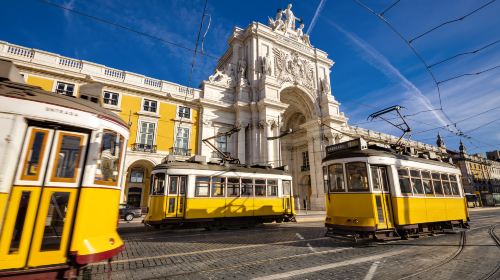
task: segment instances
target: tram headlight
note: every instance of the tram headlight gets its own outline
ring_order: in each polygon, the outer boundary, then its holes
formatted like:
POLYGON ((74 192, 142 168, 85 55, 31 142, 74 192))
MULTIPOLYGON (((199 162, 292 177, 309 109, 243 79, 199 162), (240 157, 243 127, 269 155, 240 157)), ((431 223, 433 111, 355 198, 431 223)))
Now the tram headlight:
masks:
POLYGON ((110 238, 109 241, 110 245, 114 245, 115 243, 115 242, 114 238, 110 238))

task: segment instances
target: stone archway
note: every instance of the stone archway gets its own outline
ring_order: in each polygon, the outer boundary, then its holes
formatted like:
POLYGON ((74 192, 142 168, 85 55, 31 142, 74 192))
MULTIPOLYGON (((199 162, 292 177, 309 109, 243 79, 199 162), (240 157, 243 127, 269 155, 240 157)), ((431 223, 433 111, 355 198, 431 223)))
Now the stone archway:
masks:
POLYGON ((318 153, 319 149, 315 147, 313 142, 314 137, 319 131, 318 113, 311 94, 301 88, 293 86, 289 86, 282 89, 280 93, 280 101, 288 105, 282 113, 281 131, 292 131, 292 133, 280 139, 281 153, 281 164, 289 166, 289 170, 294 180, 293 185, 296 204, 296 209, 303 209, 307 206, 308 209, 322 209, 324 202, 322 198, 319 198, 319 186, 315 185, 316 180, 314 179, 318 163, 312 164, 311 161, 321 161, 321 155, 318 153))
POLYGON ((155 165, 154 163, 148 160, 136 160, 136 161, 129 163, 125 179, 125 188, 124 197, 125 203, 142 208, 144 212, 147 207, 149 191, 150 181, 150 175, 152 170, 155 165))

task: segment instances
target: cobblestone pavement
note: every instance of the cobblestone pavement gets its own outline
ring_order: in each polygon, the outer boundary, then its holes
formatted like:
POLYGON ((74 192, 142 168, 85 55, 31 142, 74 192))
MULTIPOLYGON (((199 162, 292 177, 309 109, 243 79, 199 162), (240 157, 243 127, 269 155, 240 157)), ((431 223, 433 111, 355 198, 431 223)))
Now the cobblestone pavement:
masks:
POLYGON ((116 257, 110 265, 102 263, 92 265, 84 274, 84 278, 103 279, 255 279, 265 280, 287 278, 295 279, 500 279, 500 248, 495 242, 491 235, 500 236, 500 208, 488 211, 471 212, 471 229, 465 232, 452 233, 407 240, 400 240, 381 242, 374 244, 357 245, 345 240, 340 240, 324 237, 325 230, 322 222, 313 222, 290 224, 268 224, 252 229, 240 229, 209 231, 198 230, 152 231, 121 234, 126 244, 126 250, 116 257))

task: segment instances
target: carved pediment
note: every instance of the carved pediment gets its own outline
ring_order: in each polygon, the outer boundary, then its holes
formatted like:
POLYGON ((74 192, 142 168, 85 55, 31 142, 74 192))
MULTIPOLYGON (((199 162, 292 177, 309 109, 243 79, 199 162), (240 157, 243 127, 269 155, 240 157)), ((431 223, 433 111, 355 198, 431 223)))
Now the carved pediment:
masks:
POLYGON ((300 56, 297 52, 293 51, 289 53, 283 50, 277 48, 273 48, 274 58, 274 68, 274 72, 277 79, 280 83, 287 82, 291 82, 295 84, 298 84, 311 89, 314 89, 314 66, 312 62, 300 56))

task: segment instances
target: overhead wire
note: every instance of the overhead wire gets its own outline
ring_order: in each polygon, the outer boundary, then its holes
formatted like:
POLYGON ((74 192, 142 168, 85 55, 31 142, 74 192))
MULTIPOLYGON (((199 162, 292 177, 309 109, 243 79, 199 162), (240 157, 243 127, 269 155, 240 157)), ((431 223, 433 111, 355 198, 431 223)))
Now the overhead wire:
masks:
POLYGON ((380 13, 382 16, 395 6, 402 0, 396 0, 380 13))
POLYGON ((497 0, 491 0, 478 8, 470 12, 465 15, 455 19, 444 22, 436 26, 409 40, 409 44, 416 40, 440 28, 446 25, 463 20, 481 10, 496 1, 497 0))
POLYGON ((428 66, 431 68, 435 66, 451 60, 456 58, 462 56, 470 54, 475 54, 496 44, 500 42, 500 39, 493 42, 479 48, 472 51, 463 52, 452 56, 445 59, 439 61, 428 66))
POLYGON ((440 84, 453 80, 466 76, 471 76, 483 74, 483 73, 488 72, 494 70, 498 68, 500 68, 500 65, 496 65, 496 66, 488 68, 488 69, 483 70, 476 72, 470 73, 466 73, 455 76, 452 77, 438 82, 438 84, 440 84))
MULTIPOLYGON (((451 120, 451 119, 445 111, 443 106, 441 94, 440 84, 437 79, 430 67, 420 54, 411 43, 417 38, 411 40, 407 40, 381 13, 377 13, 371 8, 359 0, 352 0, 360 6, 368 11, 374 15, 387 25, 399 38, 405 42, 405 43, 425 67, 426 71, 428 72, 432 79, 436 87, 438 95, 439 101, 439 109, 443 115, 453 127, 456 131, 455 134, 461 137, 466 136, 463 131, 459 129, 455 122, 451 120)), ((463 16, 455 21, 463 19, 469 16, 486 7, 497 0, 492 0, 473 11, 463 16)), ((498 68, 495 67, 478 72, 463 74, 459 76, 450 78, 455 79, 461 77, 469 75, 478 75, 483 73, 498 68)), ((442 24, 418 36, 419 38, 447 24, 454 22, 454 21, 450 21, 442 24)))

